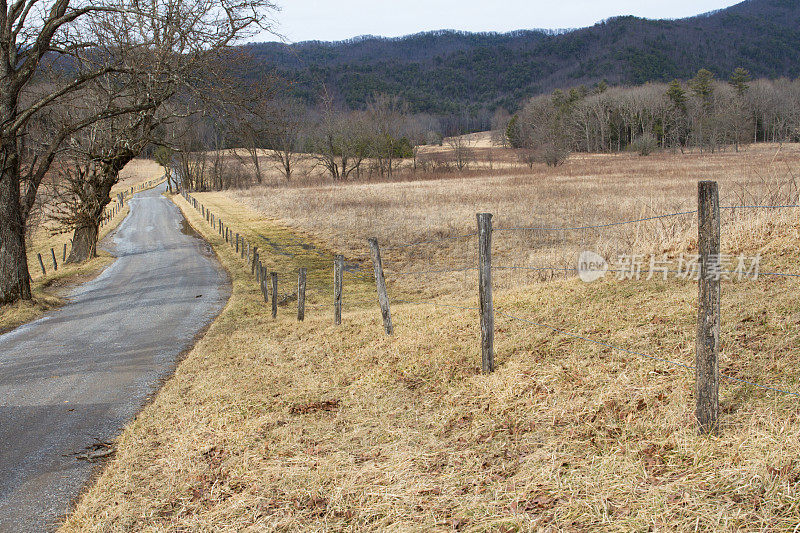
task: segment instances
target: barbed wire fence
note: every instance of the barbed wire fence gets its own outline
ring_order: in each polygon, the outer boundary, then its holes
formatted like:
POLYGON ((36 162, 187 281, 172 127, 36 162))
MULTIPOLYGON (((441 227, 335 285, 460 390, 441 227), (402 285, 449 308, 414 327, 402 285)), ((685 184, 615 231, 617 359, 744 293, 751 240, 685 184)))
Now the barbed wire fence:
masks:
MULTIPOLYGON (((717 182, 703 181, 698 183, 698 208, 610 223, 589 225, 493 227, 491 213, 477 213, 478 231, 380 247, 377 238, 368 239, 368 253, 358 258, 357 266, 371 260, 371 273, 364 268, 347 268, 344 256, 336 255, 333 259, 333 293, 330 303, 306 306, 307 268, 301 267, 293 274, 268 272, 260 257, 258 247, 230 228, 212 211, 183 189, 180 194, 247 264, 267 303, 271 305, 272 316, 276 318, 279 302, 278 277, 297 275, 297 319, 303 321, 306 309, 333 307, 334 324, 341 324, 344 280, 346 275, 356 281, 374 283, 386 335, 394 335, 391 313, 391 304, 423 305, 478 312, 481 326, 481 364, 484 374, 495 371, 494 337, 495 333, 495 316, 637 357, 658 362, 693 373, 695 378, 695 410, 700 432, 704 434, 717 432, 719 427, 719 381, 723 380, 800 398, 800 393, 789 389, 732 376, 719 371, 721 281, 741 271, 724 270, 721 261, 721 213, 747 209, 779 210, 800 208, 799 204, 720 206, 717 182), (666 280, 667 273, 698 281, 698 313, 694 365, 622 346, 495 308, 493 294, 495 273, 531 273, 554 276, 556 272, 565 276, 593 273, 593 268, 564 266, 535 266, 492 264, 492 236, 515 233, 534 234, 559 234, 552 242, 563 242, 567 232, 582 232, 582 245, 587 243, 587 232, 668 219, 696 215, 698 234, 698 257, 692 268, 676 270, 663 267, 657 271, 666 280), (442 275, 463 275, 465 282, 476 284, 479 306, 468 306, 445 302, 437 298, 389 298, 391 282, 405 278, 434 277, 442 275), (453 243, 460 241, 474 245, 475 254, 468 254, 468 263, 442 268, 401 271, 384 271, 382 252, 408 250, 453 243)), ((617 269, 606 266, 598 271, 615 273, 620 280, 632 274, 631 265, 617 269)), ((756 276, 793 278, 800 277, 800 273, 758 271, 756 276)), ((430 253, 422 258, 425 264, 433 264, 430 253)))

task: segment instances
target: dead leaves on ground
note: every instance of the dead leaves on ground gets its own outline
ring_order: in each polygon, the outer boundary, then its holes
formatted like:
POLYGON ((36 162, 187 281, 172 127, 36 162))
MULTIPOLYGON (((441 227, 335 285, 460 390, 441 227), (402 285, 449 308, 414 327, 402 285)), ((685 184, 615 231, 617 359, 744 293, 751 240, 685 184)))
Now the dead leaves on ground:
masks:
POLYGON ((321 411, 328 412, 333 411, 339 408, 340 402, 337 398, 332 400, 326 400, 301 404, 295 404, 290 409, 290 413, 296 415, 302 415, 321 411))

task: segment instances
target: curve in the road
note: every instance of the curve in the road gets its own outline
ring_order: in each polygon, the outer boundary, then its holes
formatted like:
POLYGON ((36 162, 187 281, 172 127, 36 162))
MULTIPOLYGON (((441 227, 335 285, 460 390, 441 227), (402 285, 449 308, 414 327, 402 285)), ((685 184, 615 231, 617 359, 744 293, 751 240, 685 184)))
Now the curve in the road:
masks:
POLYGON ((223 308, 229 293, 227 277, 205 242, 184 230, 185 220, 177 207, 162 195, 163 187, 138 194, 130 200, 130 214, 104 244, 119 257, 98 278, 77 288, 65 306, 39 320, 0 336, 0 532, 39 532, 54 529, 90 477, 93 465, 77 458, 96 442, 112 440, 172 371, 180 354, 192 345, 195 338, 223 308))

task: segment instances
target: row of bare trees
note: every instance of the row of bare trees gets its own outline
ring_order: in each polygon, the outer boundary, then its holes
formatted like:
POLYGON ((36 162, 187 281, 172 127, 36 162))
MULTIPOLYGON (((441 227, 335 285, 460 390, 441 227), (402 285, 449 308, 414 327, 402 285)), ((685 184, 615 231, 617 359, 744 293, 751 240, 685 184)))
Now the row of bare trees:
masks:
POLYGON ((31 297, 26 250, 26 229, 36 205, 45 194, 43 183, 53 182, 50 215, 75 232, 70 260, 75 261, 94 255, 100 218, 121 169, 151 143, 164 143, 164 130, 170 123, 195 112, 194 100, 206 93, 213 78, 208 70, 237 42, 269 27, 269 15, 275 6, 267 0, 15 0, 0 0, 0 305, 31 297))
MULTIPOLYGON (((186 125, 176 128, 182 132, 175 144, 179 149, 175 157, 181 182, 190 190, 214 190, 265 182, 268 173, 277 173, 286 181, 292 180, 299 173, 305 176, 312 172, 322 172, 334 181, 375 176, 392 177, 403 160, 415 159, 418 145, 442 142, 440 121, 434 117, 410 113, 405 103, 393 96, 375 95, 364 110, 343 109, 326 94, 321 97, 319 106, 312 109, 297 101, 278 96, 284 92, 280 88, 273 90, 270 97, 252 98, 254 91, 249 88, 236 98, 233 89, 226 94, 230 103, 226 109, 209 109, 205 115, 197 114, 185 120, 186 125)), ((281 85, 278 80, 270 80, 274 84, 281 85)))
POLYGON ((592 90, 578 88, 533 98, 509 122, 506 135, 512 146, 520 149, 521 157, 530 164, 539 161, 554 165, 561 163, 570 151, 603 152, 619 151, 631 148, 645 155, 656 148, 680 150, 691 148, 711 152, 729 147, 738 150, 741 145, 753 142, 783 142, 800 140, 800 80, 751 80, 748 72, 738 68, 727 81, 716 80, 711 72, 703 70, 685 84, 675 80, 669 84, 655 83, 637 87, 607 87, 602 84, 592 90))

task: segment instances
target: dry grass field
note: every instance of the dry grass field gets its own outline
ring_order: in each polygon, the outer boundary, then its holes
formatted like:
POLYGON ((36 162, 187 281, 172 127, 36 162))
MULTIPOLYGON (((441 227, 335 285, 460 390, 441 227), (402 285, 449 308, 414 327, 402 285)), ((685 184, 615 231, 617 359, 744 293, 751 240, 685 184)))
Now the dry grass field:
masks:
MULTIPOLYGON (((796 396, 724 379, 721 388, 722 427, 719 436, 698 437, 694 417, 693 372, 653 357, 693 365, 697 286, 684 280, 619 281, 611 277, 589 285, 573 277, 514 281, 495 295, 497 372, 481 376, 475 280, 456 279, 446 290, 448 299, 467 309, 394 303, 395 336, 384 336, 377 306, 346 308, 342 327, 334 327, 329 306, 312 309, 301 324, 284 308, 274 321, 242 261, 181 197, 174 198, 193 226, 211 242, 234 281, 229 304, 160 392, 118 439, 115 455, 66 520, 62 531, 743 531, 793 531, 800 523, 800 410, 796 396), (572 334, 608 343, 595 345, 572 334)), ((377 235, 386 246, 473 231, 475 211, 493 211, 496 227, 605 223, 693 208, 697 179, 718 179, 724 204, 779 201, 797 196, 793 178, 800 162, 797 146, 769 146, 739 154, 575 157, 562 168, 517 175, 416 182, 262 189, 196 196, 237 230, 261 241, 269 267, 289 272, 312 258, 286 252, 318 244, 324 264, 338 251, 357 264, 368 236, 377 235)), ((785 276, 723 285, 721 371, 728 377, 799 392, 797 280, 785 276)), ((727 252, 763 255, 762 270, 800 273, 799 214, 791 209, 765 212, 736 211, 722 228, 727 252)), ((587 234, 579 244, 605 246, 604 250, 691 251, 695 246, 691 217, 683 223, 643 224, 611 234, 587 234)), ((497 240, 497 261, 566 261, 578 236, 551 243, 535 231, 497 240)), ((420 256, 402 249, 386 251, 391 268, 431 267, 473 260, 456 242, 420 256)), ((438 292, 441 279, 420 276, 400 289, 438 292)), ((324 288, 315 301, 324 304, 324 288)))
MULTIPOLYGON (((759 145, 741 153, 695 154, 659 154, 644 158, 634 154, 580 154, 572 156, 564 166, 554 169, 540 167, 484 176, 446 175, 443 179, 378 183, 359 183, 254 188, 226 193, 229 199, 245 205, 263 217, 320 242, 354 260, 367 259, 366 239, 375 235, 385 249, 387 277, 399 292, 428 295, 450 293, 466 285, 472 291, 472 278, 458 273, 434 278, 394 274, 460 268, 476 265, 476 238, 455 238, 476 232, 476 212, 493 212, 494 228, 546 228, 521 231, 495 232, 493 247, 495 264, 529 268, 574 268, 580 251, 594 250, 609 258, 621 253, 666 253, 672 255, 691 250, 696 234, 696 215, 692 214, 626 225, 567 231, 552 231, 548 228, 568 228, 608 224, 696 209, 697 181, 705 179, 719 181, 722 205, 797 203, 800 168, 800 145, 759 145), (407 243, 452 238, 429 245, 404 247, 407 243)), ((735 253, 764 226, 786 217, 795 220, 792 210, 776 212, 727 211, 723 241, 726 252, 735 253)), ((515 271, 498 273, 500 286, 551 277, 556 271, 515 271)))
MULTIPOLYGON (((28 266, 32 281, 33 300, 0 307, 0 334, 32 320, 62 303, 61 293, 70 286, 92 277, 112 261, 112 257, 107 253, 100 250, 97 258, 80 265, 63 265, 64 245, 70 243, 71 233, 54 233, 52 227, 42 223, 29 237, 27 245, 28 266), (37 255, 41 254, 47 274, 43 275, 37 255), (53 269, 51 248, 56 256, 57 270, 53 269)), ((153 161, 145 160, 135 160, 123 169, 120 182, 112 189, 112 196, 140 183, 163 176, 163 169, 153 161)), ((113 220, 100 229, 99 238, 103 238, 114 229, 128 214, 127 204, 113 220)))

